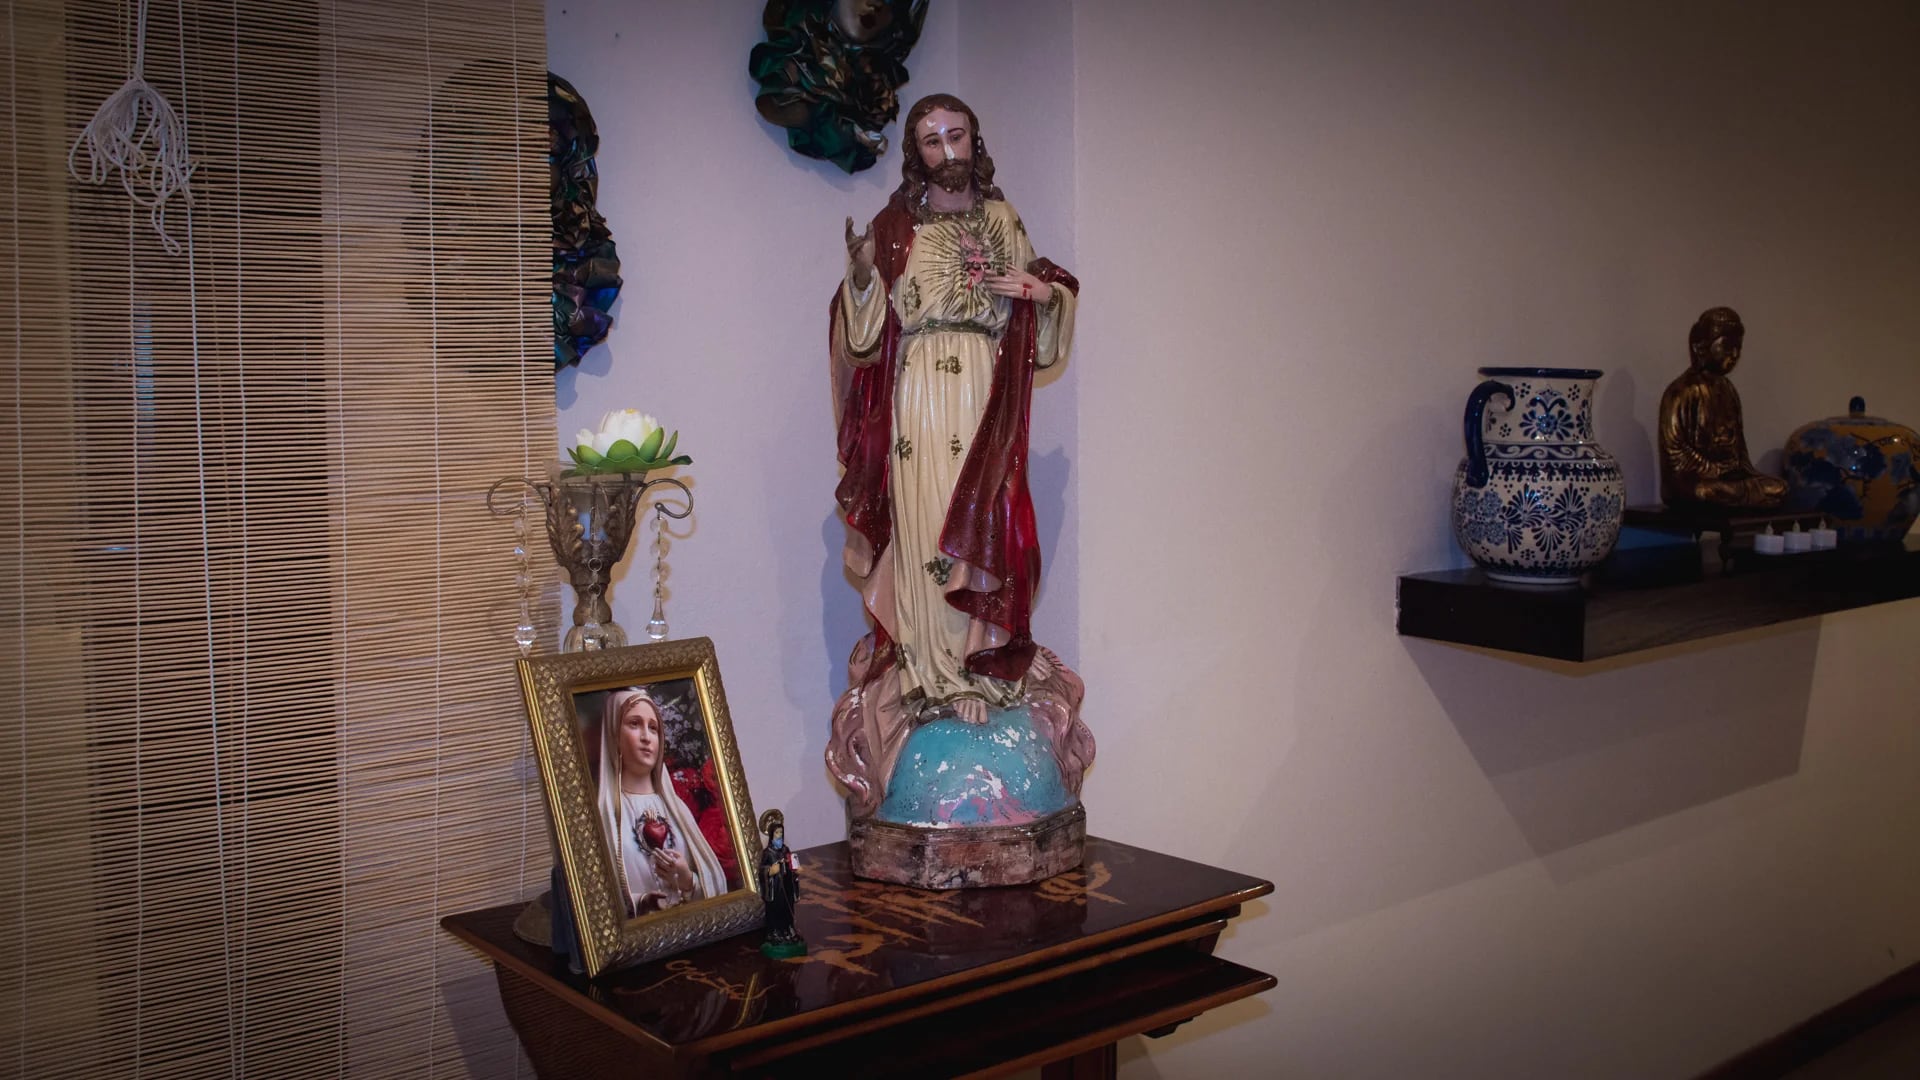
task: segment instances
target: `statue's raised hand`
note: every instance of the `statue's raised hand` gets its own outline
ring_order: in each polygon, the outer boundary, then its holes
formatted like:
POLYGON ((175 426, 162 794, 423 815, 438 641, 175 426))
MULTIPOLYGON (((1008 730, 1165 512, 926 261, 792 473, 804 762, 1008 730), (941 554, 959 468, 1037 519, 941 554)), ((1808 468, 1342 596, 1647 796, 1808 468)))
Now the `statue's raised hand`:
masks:
POLYGON ((853 229, 853 220, 849 215, 845 223, 845 237, 848 256, 852 267, 851 282, 856 289, 864 290, 870 281, 875 262, 876 247, 873 235, 873 227, 870 222, 862 233, 856 234, 853 229))

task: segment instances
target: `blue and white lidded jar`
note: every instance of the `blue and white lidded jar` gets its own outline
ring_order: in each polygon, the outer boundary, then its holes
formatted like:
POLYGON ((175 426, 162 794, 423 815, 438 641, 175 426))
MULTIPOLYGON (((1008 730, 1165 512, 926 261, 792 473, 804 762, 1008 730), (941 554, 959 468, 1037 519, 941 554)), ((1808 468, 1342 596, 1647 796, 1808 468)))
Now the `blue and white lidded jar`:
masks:
POLYGON ((1602 371, 1579 368, 1479 368, 1483 381, 1468 398, 1464 419, 1466 456, 1455 473, 1452 527, 1458 544, 1491 579, 1511 583, 1553 585, 1578 584, 1581 575, 1605 560, 1618 538, 1624 507, 1624 477, 1614 457, 1593 440, 1593 391, 1602 371))

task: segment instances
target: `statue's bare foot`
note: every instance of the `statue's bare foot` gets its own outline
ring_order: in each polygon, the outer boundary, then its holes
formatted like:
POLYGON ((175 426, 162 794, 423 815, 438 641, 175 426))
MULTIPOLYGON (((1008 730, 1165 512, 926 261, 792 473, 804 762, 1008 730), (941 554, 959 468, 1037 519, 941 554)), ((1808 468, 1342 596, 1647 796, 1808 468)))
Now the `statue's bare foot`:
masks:
POLYGON ((988 707, 985 700, 977 698, 962 698, 953 702, 952 706, 957 717, 964 722, 976 725, 985 725, 988 720, 988 707))

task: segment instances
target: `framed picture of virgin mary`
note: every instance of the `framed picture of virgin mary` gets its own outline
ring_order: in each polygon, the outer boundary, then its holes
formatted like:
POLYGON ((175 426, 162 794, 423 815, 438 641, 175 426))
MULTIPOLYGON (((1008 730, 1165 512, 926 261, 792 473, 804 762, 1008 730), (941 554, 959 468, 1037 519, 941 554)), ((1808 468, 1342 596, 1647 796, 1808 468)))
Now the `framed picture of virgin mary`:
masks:
POLYGON ((575 924, 582 967, 588 976, 655 958, 760 926, 764 911, 754 874, 743 869, 758 849, 755 820, 710 639, 698 638, 600 651, 521 659, 519 667, 535 752, 553 824, 557 857, 575 924))

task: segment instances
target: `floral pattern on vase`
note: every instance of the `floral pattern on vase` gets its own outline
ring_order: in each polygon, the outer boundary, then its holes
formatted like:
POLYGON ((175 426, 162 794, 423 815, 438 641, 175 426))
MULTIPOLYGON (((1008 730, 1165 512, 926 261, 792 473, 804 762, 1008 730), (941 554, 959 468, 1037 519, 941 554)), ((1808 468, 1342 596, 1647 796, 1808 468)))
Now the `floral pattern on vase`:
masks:
POLYGON ((1614 458, 1593 440, 1592 393, 1599 371, 1543 368, 1482 368, 1485 380, 1470 399, 1465 423, 1469 454, 1456 471, 1453 504, 1453 532, 1462 549, 1494 580, 1534 584, 1572 584, 1609 555, 1618 537, 1624 505, 1624 478, 1614 458))

